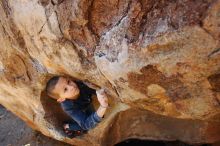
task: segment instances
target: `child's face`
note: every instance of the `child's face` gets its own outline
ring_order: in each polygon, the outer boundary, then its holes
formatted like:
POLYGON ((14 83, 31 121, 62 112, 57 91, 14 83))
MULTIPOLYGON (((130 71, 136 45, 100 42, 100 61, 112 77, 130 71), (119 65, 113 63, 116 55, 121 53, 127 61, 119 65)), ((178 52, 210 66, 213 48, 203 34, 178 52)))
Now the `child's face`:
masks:
MULTIPOLYGON (((71 78, 60 77, 53 91, 53 92, 57 93, 60 97, 62 99, 75 99, 79 93, 80 91, 78 87, 75 82, 70 79, 71 78)), ((59 99, 58 100, 59 102, 59 99)))

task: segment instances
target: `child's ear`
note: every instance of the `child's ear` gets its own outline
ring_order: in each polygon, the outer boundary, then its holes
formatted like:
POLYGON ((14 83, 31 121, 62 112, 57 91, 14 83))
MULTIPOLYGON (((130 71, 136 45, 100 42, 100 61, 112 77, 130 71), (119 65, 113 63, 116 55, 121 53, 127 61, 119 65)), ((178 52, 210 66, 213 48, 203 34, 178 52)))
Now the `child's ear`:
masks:
POLYGON ((66 100, 65 98, 58 98, 57 101, 58 102, 60 103, 66 100))

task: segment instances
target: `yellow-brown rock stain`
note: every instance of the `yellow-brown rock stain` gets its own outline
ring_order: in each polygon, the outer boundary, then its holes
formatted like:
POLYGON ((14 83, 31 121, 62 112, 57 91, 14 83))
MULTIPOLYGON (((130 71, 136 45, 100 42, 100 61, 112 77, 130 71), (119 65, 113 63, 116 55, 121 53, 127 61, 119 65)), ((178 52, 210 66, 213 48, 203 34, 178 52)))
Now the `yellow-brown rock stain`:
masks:
POLYGON ((177 75, 173 75, 169 77, 166 77, 162 72, 158 71, 156 67, 152 65, 149 65, 144 67, 140 70, 141 74, 140 74, 133 72, 128 73, 128 77, 129 87, 144 94, 144 95, 148 95, 148 92, 147 87, 152 84, 156 84, 160 86, 166 90, 166 95, 171 99, 169 100, 174 101, 191 97, 190 93, 187 91, 187 87, 182 83, 177 75))

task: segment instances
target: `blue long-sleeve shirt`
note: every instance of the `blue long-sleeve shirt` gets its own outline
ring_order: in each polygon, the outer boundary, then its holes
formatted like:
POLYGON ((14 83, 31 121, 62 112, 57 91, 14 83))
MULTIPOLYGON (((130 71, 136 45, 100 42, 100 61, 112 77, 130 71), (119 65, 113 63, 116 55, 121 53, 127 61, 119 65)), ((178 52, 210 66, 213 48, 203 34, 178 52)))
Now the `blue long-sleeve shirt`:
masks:
POLYGON ((61 106, 64 111, 65 112, 84 130, 88 130, 94 128, 100 121, 101 123, 102 118, 97 115, 97 112, 93 112, 89 115, 87 115, 84 111, 84 109, 86 109, 92 101, 92 94, 96 94, 96 92, 95 90, 90 88, 86 85, 83 83, 79 81, 76 81, 76 83, 80 90, 80 96, 75 100, 66 99, 65 101, 61 102, 61 106))

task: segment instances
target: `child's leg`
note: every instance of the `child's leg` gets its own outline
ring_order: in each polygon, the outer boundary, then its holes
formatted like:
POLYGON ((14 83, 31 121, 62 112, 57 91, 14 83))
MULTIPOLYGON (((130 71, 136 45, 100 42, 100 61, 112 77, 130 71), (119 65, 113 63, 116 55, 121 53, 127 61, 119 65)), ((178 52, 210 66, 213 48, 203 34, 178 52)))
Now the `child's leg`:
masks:
POLYGON ((73 121, 65 122, 64 126, 66 126, 63 128, 68 127, 66 129, 70 130, 71 131, 77 131, 81 130, 79 131, 83 130, 78 124, 78 123, 72 120, 73 121))
MULTIPOLYGON (((68 130, 74 131, 83 130, 78 124, 78 123, 73 120, 67 122, 66 121, 64 125, 68 124, 68 130)), ((83 111, 88 115, 90 115, 95 112, 95 109, 92 103, 88 104, 90 105, 83 111)))
POLYGON ((66 133, 69 138, 73 138, 74 137, 79 136, 87 132, 87 131, 82 129, 75 121, 70 121, 65 123, 63 129, 64 127, 64 132, 66 133))

